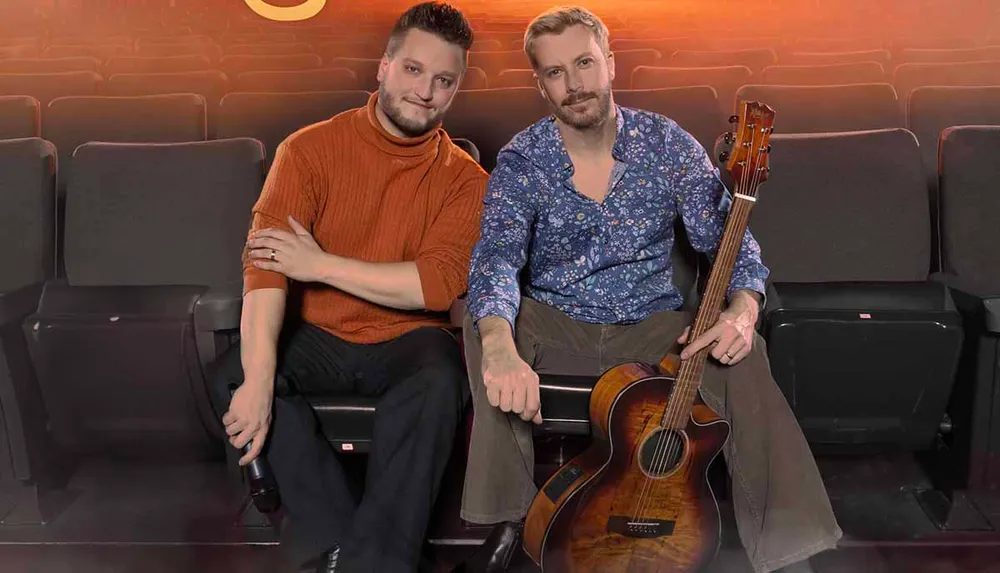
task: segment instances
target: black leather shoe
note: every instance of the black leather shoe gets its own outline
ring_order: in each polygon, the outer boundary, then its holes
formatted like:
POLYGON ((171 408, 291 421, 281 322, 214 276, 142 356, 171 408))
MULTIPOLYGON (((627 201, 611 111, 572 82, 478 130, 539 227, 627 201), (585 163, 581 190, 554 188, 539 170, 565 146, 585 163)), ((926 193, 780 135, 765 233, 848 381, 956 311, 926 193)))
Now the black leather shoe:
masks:
POLYGON ((506 571, 511 559, 521 548, 523 529, 523 522, 502 522, 494 527, 482 546, 467 560, 453 569, 451 573, 500 573, 506 571))

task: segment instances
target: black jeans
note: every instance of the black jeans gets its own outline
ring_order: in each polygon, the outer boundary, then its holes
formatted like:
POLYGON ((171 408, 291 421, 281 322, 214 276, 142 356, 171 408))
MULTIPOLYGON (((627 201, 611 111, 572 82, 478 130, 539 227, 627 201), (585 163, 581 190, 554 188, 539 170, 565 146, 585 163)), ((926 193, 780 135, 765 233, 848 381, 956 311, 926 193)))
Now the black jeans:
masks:
MULTIPOLYGON (((439 328, 420 328, 389 342, 367 345, 346 342, 317 327, 301 323, 282 336, 279 347, 274 404, 270 432, 263 451, 273 471, 290 525, 283 540, 296 563, 301 563, 338 544, 341 570, 355 572, 413 572, 417 567, 429 518, 454 441, 455 432, 469 396, 467 377, 458 341, 453 335, 439 328), (374 434, 368 461, 364 498, 357 506, 333 449, 320 432, 314 412, 304 396, 313 393, 339 393, 380 397, 375 415, 374 434)), ((229 385, 244 382, 238 345, 220 358, 213 380, 213 398, 219 417, 229 409, 229 385)))

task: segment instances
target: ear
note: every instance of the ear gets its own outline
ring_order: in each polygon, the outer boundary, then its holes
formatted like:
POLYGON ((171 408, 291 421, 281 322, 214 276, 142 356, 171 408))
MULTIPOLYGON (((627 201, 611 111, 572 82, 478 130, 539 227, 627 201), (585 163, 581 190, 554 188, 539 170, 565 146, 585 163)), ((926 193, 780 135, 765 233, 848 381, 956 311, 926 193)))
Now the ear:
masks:
POLYGON ((386 53, 382 55, 377 73, 377 80, 380 84, 382 82, 387 70, 389 63, 389 57, 386 53))
POLYGON ((609 76, 612 81, 615 79, 616 69, 614 57, 614 53, 609 51, 607 58, 607 63, 609 72, 609 76))

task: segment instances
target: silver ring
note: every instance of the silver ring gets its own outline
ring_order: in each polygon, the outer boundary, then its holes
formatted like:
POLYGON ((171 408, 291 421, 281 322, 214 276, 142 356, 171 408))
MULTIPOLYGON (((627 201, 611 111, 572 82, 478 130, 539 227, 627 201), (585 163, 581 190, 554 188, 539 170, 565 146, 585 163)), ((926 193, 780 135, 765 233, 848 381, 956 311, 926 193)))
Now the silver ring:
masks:
POLYGON ((276 251, 273 249, 272 249, 269 257, 272 261, 276 260, 276 251))

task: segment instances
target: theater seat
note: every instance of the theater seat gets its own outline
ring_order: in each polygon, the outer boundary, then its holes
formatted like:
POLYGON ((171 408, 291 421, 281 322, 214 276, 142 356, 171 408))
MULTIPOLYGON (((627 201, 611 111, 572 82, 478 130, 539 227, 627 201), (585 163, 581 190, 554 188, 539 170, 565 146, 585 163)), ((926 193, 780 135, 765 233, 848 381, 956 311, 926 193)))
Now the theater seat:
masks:
POLYGON ((208 122, 208 135, 211 140, 217 137, 216 126, 220 100, 230 89, 230 78, 218 70, 203 70, 189 72, 135 74, 117 74, 108 78, 106 82, 104 95, 117 96, 167 95, 181 93, 192 93, 204 97, 207 106, 208 122))
POLYGON ((40 103, 31 96, 0 96, 0 139, 12 139, 40 137, 40 103))
POLYGON ((232 92, 222 98, 217 122, 219 138, 251 137, 261 141, 265 146, 268 167, 272 163, 278 146, 284 139, 297 130, 311 124, 328 119, 346 110, 364 106, 371 94, 358 90, 282 93, 264 93, 232 92))
POLYGON ((453 143, 459 147, 464 151, 478 163, 480 162, 480 152, 473 142, 467 139, 461 138, 452 138, 453 143))
POLYGON ((481 153, 481 164, 486 171, 493 171, 498 151, 510 141, 512 137, 535 122, 548 115, 549 111, 545 101, 534 88, 500 88, 468 91, 461 90, 456 93, 451 108, 445 118, 443 124, 450 136, 468 139, 474 143, 481 153), (487 115, 482 110, 491 110, 487 115))
POLYGON ((63 452, 152 458, 197 459, 222 456, 221 426, 211 409, 204 371, 223 349, 228 333, 218 326, 231 320, 241 294, 241 256, 252 211, 264 181, 264 153, 262 144, 250 138, 201 142, 148 144, 124 143, 86 143, 74 153, 74 176, 67 189, 65 244, 65 279, 47 281, 36 312, 23 321, 23 329, 49 417, 50 436, 63 452))
MULTIPOLYGON (((59 152, 58 212, 57 229, 64 227, 65 188, 73 178, 73 158, 75 149, 81 144, 93 141, 114 142, 161 143, 205 140, 207 136, 207 112, 204 98, 194 93, 129 97, 89 96, 70 96, 53 99, 45 111, 46 120, 43 125, 43 137, 54 144, 59 152)), ((57 256, 61 261, 63 250, 60 239, 57 243, 57 256)))
POLYGON ((94 72, 80 71, 78 72, 46 73, 0 73, 0 95, 28 95, 38 100, 43 108, 54 98, 72 95, 98 95, 103 80, 101 76, 94 72))
POLYGON ((56 150, 52 144, 37 138, 0 140, 0 238, 7 247, 3 271, 0 275, 0 516, 7 514, 15 500, 7 495, 36 476, 43 463, 46 416, 37 389, 21 327, 23 319, 36 310, 43 282, 52 277, 54 265, 56 150))
MULTIPOLYGON (((944 129, 955 126, 982 125, 1000 125, 1000 86, 927 86, 911 89, 907 106, 907 126, 917 137, 922 151, 924 172, 928 183, 929 202, 931 206, 932 220, 940 222, 939 204, 940 196, 938 187, 939 177, 939 138, 944 129)), ((934 270, 940 270, 940 228, 934 226, 934 270)))
POLYGON ((122 56, 110 58, 104 65, 103 74, 108 77, 118 74, 165 73, 174 73, 209 70, 212 64, 207 56, 199 54, 197 55, 188 55, 157 57, 135 56, 122 56))
POLYGON ((819 51, 813 52, 805 50, 783 55, 780 60, 782 65, 831 65, 862 62, 876 62, 888 69, 891 59, 891 54, 888 50, 880 49, 872 49, 860 51, 832 52, 819 51))
POLYGON ((206 102, 203 97, 193 94, 174 94, 128 97, 88 96, 70 96, 58 98, 49 103, 42 135, 58 147, 60 155, 60 179, 62 188, 71 178, 71 167, 74 150, 81 144, 93 141, 111 142, 164 143, 170 142, 203 141, 207 136, 206 102))
POLYGON ((751 82, 754 73, 747 66, 697 67, 686 68, 670 67, 655 67, 639 66, 632 71, 631 89, 649 89, 700 86, 710 86, 715 89, 720 105, 718 114, 728 118, 735 105, 735 94, 740 87, 751 82))
POLYGON ((884 83, 868 84, 822 85, 744 85, 737 92, 736 101, 758 101, 765 102, 781 114, 775 118, 775 134, 837 132, 905 127, 905 122, 899 107, 897 95, 891 84, 884 83))
POLYGON ((720 111, 720 104, 715 89, 707 85, 673 88, 614 90, 615 102, 623 106, 641 109, 661 114, 675 121, 684 129, 693 135, 698 142, 707 150, 711 151, 718 136, 727 130, 726 117, 720 111))
POLYGON ((83 56, 85 57, 52 58, 34 58, 0 59, 0 73, 11 74, 56 73, 85 71, 97 73, 101 71, 101 61, 95 58, 83 56))
POLYGON ((877 62, 854 62, 848 63, 808 66, 784 65, 768 66, 760 73, 760 83, 767 85, 831 85, 881 83, 886 81, 886 75, 882 65, 877 62))
POLYGON ((995 160, 996 150, 1000 148, 1000 126, 965 126, 945 129, 939 139, 942 255, 943 272, 933 278, 948 286, 963 317, 966 337, 954 395, 948 409, 953 431, 939 442, 941 468, 949 478, 951 488, 990 492, 1000 487, 1000 429, 998 419, 1000 372, 997 366, 1000 361, 1000 229, 995 218, 1000 211, 1000 198, 995 191, 1000 171, 1000 164, 995 160))
POLYGON ((252 71, 242 73, 237 76, 235 91, 242 92, 273 93, 285 93, 319 91, 353 90, 357 88, 358 81, 354 72, 346 68, 319 68, 310 70, 252 71))
POLYGON ((931 447, 941 424, 952 386, 962 340, 961 319, 946 288, 929 280, 931 223, 918 145, 914 134, 902 128, 873 131, 772 136, 769 179, 763 184, 750 223, 771 273, 763 324, 773 375, 789 402, 814 450, 919 450, 931 447))

